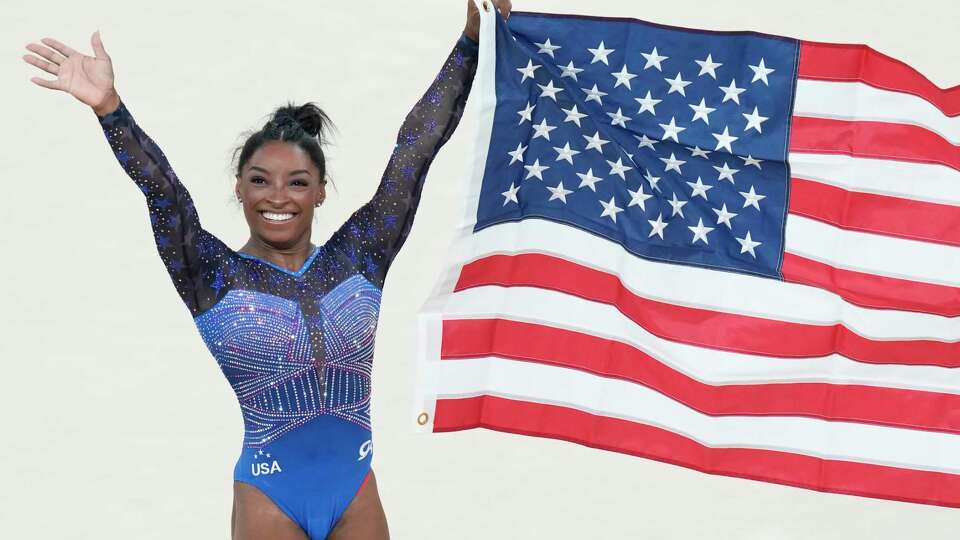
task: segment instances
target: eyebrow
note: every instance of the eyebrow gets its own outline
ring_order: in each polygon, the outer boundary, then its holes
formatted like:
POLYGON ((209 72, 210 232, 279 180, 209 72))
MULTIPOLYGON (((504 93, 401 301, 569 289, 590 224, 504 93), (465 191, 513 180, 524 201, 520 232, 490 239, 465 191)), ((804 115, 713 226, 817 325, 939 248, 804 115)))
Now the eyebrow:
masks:
MULTIPOLYGON (((292 176, 300 174, 305 174, 309 176, 312 176, 309 170, 303 169, 299 169, 301 170, 296 170, 289 173, 289 176, 292 176)), ((254 170, 262 172, 266 174, 270 174, 270 171, 264 168, 254 165, 249 168, 250 171, 254 171, 254 170)))

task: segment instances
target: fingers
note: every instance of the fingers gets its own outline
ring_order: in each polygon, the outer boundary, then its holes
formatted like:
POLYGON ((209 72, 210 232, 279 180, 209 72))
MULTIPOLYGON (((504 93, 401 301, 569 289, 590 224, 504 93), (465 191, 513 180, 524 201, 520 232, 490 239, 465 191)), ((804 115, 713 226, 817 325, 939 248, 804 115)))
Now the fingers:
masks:
POLYGON ((92 35, 91 40, 91 44, 95 54, 95 57, 99 59, 108 59, 110 58, 105 49, 101 38, 99 30, 92 35))
POLYGON ((66 58, 49 48, 35 43, 31 43, 26 46, 26 49, 58 65, 62 63, 66 58))
POLYGON ((55 75, 59 75, 59 66, 56 64, 42 60, 36 56, 30 55, 24 55, 23 58, 26 62, 50 74, 55 75))
POLYGON ((38 77, 34 77, 29 80, 35 84, 42 87, 54 90, 60 90, 59 86, 57 85, 57 81, 46 80, 38 77))
POLYGON ((69 57, 79 52, 54 39, 50 38, 43 38, 41 41, 47 46, 52 48, 66 57, 69 57))
POLYGON ((500 0, 500 10, 505 20, 508 20, 512 11, 512 4, 511 0, 500 0))

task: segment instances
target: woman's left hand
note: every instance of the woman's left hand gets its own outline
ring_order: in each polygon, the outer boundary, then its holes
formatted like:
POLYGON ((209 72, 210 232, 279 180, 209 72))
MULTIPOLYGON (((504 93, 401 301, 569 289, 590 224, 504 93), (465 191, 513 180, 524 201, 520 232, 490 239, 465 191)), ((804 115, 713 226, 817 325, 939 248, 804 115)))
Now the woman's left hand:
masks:
MULTIPOLYGON (((476 42, 479 42, 480 16, 474 0, 467 0, 467 20, 464 32, 469 38, 476 42)), ((512 4, 511 0, 481 0, 486 3, 493 3, 505 20, 509 19, 512 8, 512 4)))

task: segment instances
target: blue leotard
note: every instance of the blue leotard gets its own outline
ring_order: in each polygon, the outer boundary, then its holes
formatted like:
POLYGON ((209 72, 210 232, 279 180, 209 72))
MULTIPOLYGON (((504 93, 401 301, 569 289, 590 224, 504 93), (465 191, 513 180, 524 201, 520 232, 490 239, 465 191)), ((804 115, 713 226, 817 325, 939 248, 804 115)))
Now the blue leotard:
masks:
POLYGON ((477 44, 462 36, 431 86, 406 118, 400 130, 396 146, 377 191, 325 244, 317 248, 296 273, 246 254, 236 253, 202 227, 192 201, 162 152, 137 125, 124 105, 99 120, 120 165, 146 196, 157 249, 180 296, 189 309, 204 340, 237 395, 245 424, 243 447, 233 477, 260 489, 313 539, 325 539, 368 475, 371 460, 370 401, 372 358, 382 290, 387 271, 410 230, 428 168, 436 154, 457 127, 472 83, 477 57, 477 44))

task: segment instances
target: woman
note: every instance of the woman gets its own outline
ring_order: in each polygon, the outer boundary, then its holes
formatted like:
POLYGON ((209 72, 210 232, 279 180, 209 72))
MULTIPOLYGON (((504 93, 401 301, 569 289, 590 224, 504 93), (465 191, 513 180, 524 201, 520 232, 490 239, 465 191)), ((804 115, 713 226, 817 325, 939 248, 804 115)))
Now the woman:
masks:
MULTIPOLYGON (((479 15, 473 1, 469 0, 466 29, 430 88, 404 121, 392 156, 376 194, 320 248, 310 243, 313 212, 325 200, 326 170, 322 146, 330 121, 314 104, 283 107, 239 149, 235 189, 250 229, 250 240, 235 252, 202 228, 189 195, 160 150, 137 125, 116 92, 111 61, 97 32, 91 39, 95 57, 86 56, 51 38, 28 46, 27 62, 55 76, 56 80, 30 79, 40 87, 67 92, 93 109, 120 164, 145 195, 158 251, 181 297, 189 309, 204 340, 237 394, 245 422, 244 447, 235 468, 233 537, 237 539, 388 539, 387 524, 370 465, 372 457, 369 412, 372 356, 382 288, 389 267, 410 230, 429 164, 458 125, 476 67, 479 15)), ((500 13, 509 17, 511 1, 499 0, 500 13)))

